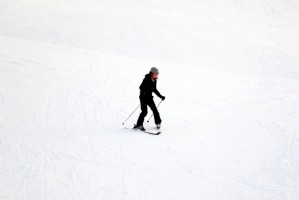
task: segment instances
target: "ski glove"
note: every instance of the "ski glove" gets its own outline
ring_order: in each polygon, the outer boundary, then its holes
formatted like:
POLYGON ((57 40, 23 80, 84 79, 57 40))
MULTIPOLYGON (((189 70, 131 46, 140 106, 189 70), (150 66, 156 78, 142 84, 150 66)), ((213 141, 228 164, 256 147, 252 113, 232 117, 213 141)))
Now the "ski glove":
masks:
POLYGON ((165 99, 165 96, 161 96, 161 98, 164 102, 165 99))

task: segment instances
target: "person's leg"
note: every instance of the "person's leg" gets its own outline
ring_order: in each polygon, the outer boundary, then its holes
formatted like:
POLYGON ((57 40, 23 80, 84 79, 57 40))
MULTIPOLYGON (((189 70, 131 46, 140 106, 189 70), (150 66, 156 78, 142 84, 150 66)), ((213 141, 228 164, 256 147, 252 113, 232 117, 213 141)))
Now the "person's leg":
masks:
POLYGON ((161 124, 162 119, 161 121, 160 115, 152 98, 148 103, 148 105, 151 109, 153 112, 155 123, 156 124, 161 124))
POLYGON ((139 127, 139 126, 143 126, 144 119, 147 114, 147 105, 145 101, 141 100, 140 103, 141 101, 141 108, 142 112, 141 112, 137 121, 137 122, 136 126, 139 127))

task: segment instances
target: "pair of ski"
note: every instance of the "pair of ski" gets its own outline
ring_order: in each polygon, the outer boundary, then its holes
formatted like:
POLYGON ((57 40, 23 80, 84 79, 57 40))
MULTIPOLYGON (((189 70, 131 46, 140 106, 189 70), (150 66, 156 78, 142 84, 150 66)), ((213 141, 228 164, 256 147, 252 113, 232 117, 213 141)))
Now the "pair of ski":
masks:
POLYGON ((145 133, 147 133, 153 135, 159 135, 161 132, 162 131, 152 132, 145 130, 144 131, 140 130, 141 131, 145 133))
POLYGON ((161 134, 161 131, 160 130, 156 131, 151 131, 143 130, 145 131, 138 129, 131 128, 127 128, 125 129, 130 129, 135 131, 139 131, 149 134, 153 135, 157 135, 161 134))

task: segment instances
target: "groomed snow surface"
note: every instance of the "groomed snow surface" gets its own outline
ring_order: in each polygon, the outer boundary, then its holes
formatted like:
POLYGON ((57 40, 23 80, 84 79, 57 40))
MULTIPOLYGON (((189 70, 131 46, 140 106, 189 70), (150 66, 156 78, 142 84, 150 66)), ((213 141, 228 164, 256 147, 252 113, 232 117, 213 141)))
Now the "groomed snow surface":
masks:
MULTIPOLYGON (((266 0, 256 1, 242 0, 212 1, 196 0, 157 0, 145 1, 139 0, 113 1, 95 0, 1 0, 0 8, 0 200, 183 200, 299 200, 299 2, 294 0, 266 0), (155 136, 123 128, 133 126, 141 110, 139 108, 122 127, 123 122, 139 104, 139 85, 152 66, 159 68, 158 91, 167 98, 158 106, 162 121, 161 135, 155 136)), ((144 125, 150 132, 155 130, 154 120, 147 121, 151 114, 150 109, 144 125)), ((155 96, 154 99, 157 105, 161 100, 155 96)))

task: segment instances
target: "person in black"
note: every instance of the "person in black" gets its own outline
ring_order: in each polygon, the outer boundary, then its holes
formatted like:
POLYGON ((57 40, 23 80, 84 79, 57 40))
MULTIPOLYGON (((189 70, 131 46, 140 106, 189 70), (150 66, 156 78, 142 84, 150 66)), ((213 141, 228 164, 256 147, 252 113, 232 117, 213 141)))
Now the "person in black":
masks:
POLYGON ((163 100, 165 100, 165 96, 162 96, 156 87, 159 71, 156 67, 152 67, 149 73, 150 74, 146 74, 139 88, 140 88, 140 94, 139 99, 140 97, 141 108, 142 112, 141 112, 137 121, 137 123, 134 127, 134 129, 136 129, 145 130, 143 126, 144 119, 147 114, 147 106, 149 106, 153 112, 155 121, 155 123, 159 129, 162 121, 159 113, 153 99, 152 92, 153 92, 159 97, 163 100))

